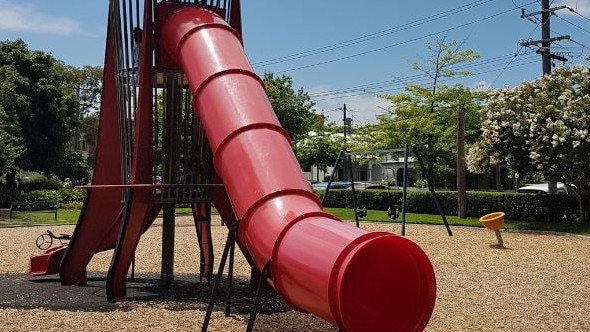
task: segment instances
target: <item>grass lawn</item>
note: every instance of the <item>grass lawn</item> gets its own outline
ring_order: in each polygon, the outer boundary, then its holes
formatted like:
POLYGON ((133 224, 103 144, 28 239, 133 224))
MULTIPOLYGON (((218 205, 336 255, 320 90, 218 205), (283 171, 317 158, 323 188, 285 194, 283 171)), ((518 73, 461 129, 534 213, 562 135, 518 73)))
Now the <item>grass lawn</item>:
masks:
MULTIPOLYGON (((58 209, 57 221, 54 220, 52 213, 37 213, 31 212, 14 214, 11 223, 9 220, 8 210, 0 210, 0 227, 74 224, 77 222, 81 210, 72 210, 58 209)), ((524 230, 533 230, 563 232, 590 236, 590 223, 579 224, 567 223, 550 223, 540 222, 536 223, 511 220, 505 220, 504 225, 504 229, 524 230)), ((409 224, 432 224, 443 225, 441 215, 432 215, 407 213, 405 221, 409 224)), ((386 211, 368 210, 366 217, 359 220, 363 222, 388 222, 394 224, 401 224, 401 216, 396 220, 391 220, 388 216, 386 211)), ((446 216, 448 223, 452 226, 459 226, 482 227, 478 218, 471 217, 466 219, 460 219, 455 216, 446 216)), ((352 209, 338 208, 326 208, 327 212, 334 215, 343 220, 354 220, 354 214, 352 209)), ((190 209, 186 208, 177 208, 177 214, 185 215, 190 214, 190 209)))

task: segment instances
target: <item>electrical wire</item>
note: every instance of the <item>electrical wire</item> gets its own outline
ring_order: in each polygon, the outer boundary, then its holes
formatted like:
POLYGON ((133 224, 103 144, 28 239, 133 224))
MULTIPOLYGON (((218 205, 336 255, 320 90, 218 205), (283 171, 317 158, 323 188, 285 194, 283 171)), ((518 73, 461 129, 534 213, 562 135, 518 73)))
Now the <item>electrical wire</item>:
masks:
POLYGON ((449 10, 412 21, 411 22, 396 26, 383 30, 329 45, 289 55, 257 62, 253 63, 253 67, 266 66, 286 62, 335 50, 379 38, 432 22, 436 20, 457 14, 466 10, 474 8, 496 0, 479 0, 449 10))
POLYGON ((436 32, 429 33, 415 38, 381 47, 357 53, 320 62, 277 71, 274 73, 282 73, 295 71, 319 66, 354 58, 389 49, 393 47, 400 46, 406 44, 438 35, 444 34, 454 30, 478 23, 506 14, 514 10, 515 9, 508 9, 482 18, 458 25, 436 32))

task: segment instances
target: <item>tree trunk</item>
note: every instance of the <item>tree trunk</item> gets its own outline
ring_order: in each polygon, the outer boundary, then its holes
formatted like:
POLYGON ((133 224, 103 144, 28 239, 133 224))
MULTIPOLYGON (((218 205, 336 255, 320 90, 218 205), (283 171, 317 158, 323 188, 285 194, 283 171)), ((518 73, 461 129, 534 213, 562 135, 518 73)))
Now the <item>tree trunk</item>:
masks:
POLYGON ((465 154, 464 152, 465 136, 464 128, 465 112, 464 106, 460 105, 457 111, 457 123, 456 146, 457 151, 456 162, 456 171, 457 193, 457 214, 460 219, 466 219, 467 204, 466 193, 465 164, 465 154))
POLYGON ((584 202, 584 198, 581 194, 578 200, 579 206, 579 220, 581 223, 585 223, 586 222, 585 215, 585 210, 584 206, 585 206, 584 202))

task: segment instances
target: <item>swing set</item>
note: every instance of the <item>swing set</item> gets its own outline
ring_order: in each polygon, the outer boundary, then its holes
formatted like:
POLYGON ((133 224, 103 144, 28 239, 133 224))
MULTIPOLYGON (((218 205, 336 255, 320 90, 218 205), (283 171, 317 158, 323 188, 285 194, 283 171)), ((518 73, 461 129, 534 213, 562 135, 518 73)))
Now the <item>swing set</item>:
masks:
MULTIPOLYGON (((359 219, 365 217, 367 212, 366 208, 360 209, 359 208, 353 173, 352 157, 361 155, 398 154, 403 153, 402 201, 401 208, 395 207, 390 202, 388 210, 388 216, 395 220, 401 212, 401 235, 405 237, 407 202, 408 172, 408 159, 410 152, 407 144, 402 148, 390 149, 356 152, 340 151, 336 160, 325 190, 321 198, 322 206, 324 204, 339 165, 343 162, 344 170, 348 170, 348 175, 350 179, 351 185, 350 184, 356 226, 360 228, 359 219)), ((429 190, 435 206, 445 226, 449 236, 453 235, 446 217, 433 187, 429 185, 429 190)), ((411 149, 419 164, 422 173, 428 175, 428 170, 425 168, 423 160, 417 148, 413 145, 411 149)))

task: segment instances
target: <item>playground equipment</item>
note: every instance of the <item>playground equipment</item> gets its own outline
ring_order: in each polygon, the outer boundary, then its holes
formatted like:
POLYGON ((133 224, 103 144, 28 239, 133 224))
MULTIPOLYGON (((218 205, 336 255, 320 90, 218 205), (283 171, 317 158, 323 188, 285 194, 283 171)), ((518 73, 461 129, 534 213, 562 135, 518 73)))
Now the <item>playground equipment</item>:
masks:
POLYGON ((49 228, 45 233, 40 234, 36 239, 36 245, 39 249, 44 250, 48 249, 53 246, 54 241, 58 241, 60 245, 67 245, 71 238, 71 234, 61 234, 63 233, 57 234, 53 233, 49 228))
POLYGON ((494 232, 496 236, 497 242, 498 240, 497 246, 504 249, 504 244, 500 230, 504 224, 504 220, 505 212, 493 212, 480 217, 480 222, 488 229, 494 232))
MULTIPOLYGON (((341 151, 338 156, 334 164, 333 169, 328 182, 321 199, 323 205, 331 187, 331 184, 334 179, 337 169, 342 162, 345 166, 344 169, 348 169, 348 176, 351 182, 352 205, 355 212, 355 218, 356 226, 359 227, 359 219, 366 215, 366 208, 364 215, 358 213, 359 211, 355 186, 355 182, 353 173, 352 156, 365 155, 369 155, 390 154, 395 153, 403 155, 402 197, 400 204, 390 204, 387 213, 391 219, 397 219, 401 215, 401 235, 405 236, 407 198, 408 176, 408 164, 409 148, 406 144, 403 148, 382 150, 377 150, 358 152, 341 151)), ((429 187, 430 194, 445 226, 448 235, 453 236, 452 231, 433 188, 429 187)), ((427 170, 424 165, 421 155, 416 147, 411 147, 414 155, 418 161, 423 174, 427 174, 427 170)))
POLYGON ((141 235, 152 223, 161 209, 164 213, 161 280, 165 283, 173 280, 174 207, 181 203, 191 205, 201 251, 201 276, 211 277, 213 262, 210 221, 212 203, 229 229, 228 243, 235 241, 254 271, 292 307, 333 323, 343 331, 420 331, 426 326, 434 308, 436 289, 434 270, 425 253, 414 242, 390 233, 365 231, 346 224, 323 211, 321 203, 309 187, 292 152, 288 136, 276 118, 259 77, 252 70, 242 48, 240 1, 152 1, 110 0, 99 131, 94 174, 83 210, 67 249, 42 254, 47 262, 63 254, 59 268, 61 282, 65 285, 86 285, 86 267, 94 253, 115 248, 106 281, 107 301, 118 301, 126 296, 126 277, 141 235), (162 184, 155 180, 162 173, 162 184))

